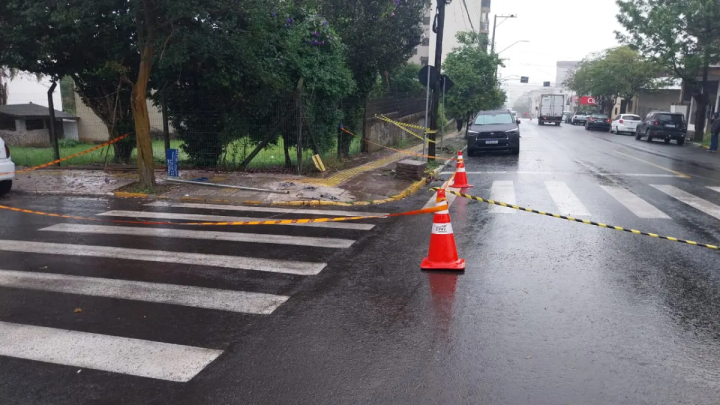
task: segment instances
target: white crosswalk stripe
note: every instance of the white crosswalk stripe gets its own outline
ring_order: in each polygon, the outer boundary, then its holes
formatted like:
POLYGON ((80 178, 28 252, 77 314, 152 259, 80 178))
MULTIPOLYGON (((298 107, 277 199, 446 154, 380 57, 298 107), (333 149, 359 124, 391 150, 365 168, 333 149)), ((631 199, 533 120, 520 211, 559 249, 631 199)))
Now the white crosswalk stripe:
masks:
POLYGON ((119 259, 141 261, 171 263, 185 265, 198 265, 279 273, 303 275, 316 275, 327 265, 324 263, 313 263, 223 255, 216 255, 128 248, 101 246, 52 243, 8 240, 0 240, 0 251, 6 251, 47 254, 119 259))
POLYGON ((664 193, 686 204, 711 216, 720 220, 720 206, 714 204, 708 201, 670 185, 651 185, 651 186, 664 193))
POLYGON ((634 214, 641 218, 650 219, 670 219, 670 217, 655 207, 628 190, 620 187, 599 186, 605 191, 623 205, 634 214))
MULTIPOLYGON (((91 236, 91 241, 120 235, 147 239, 147 249, 130 248, 103 243, 107 245, 46 242, 37 237, 31 241, 15 240, 0 240, 0 251, 44 255, 51 257, 85 257, 83 267, 103 266, 102 274, 107 274, 108 259, 123 261, 170 264, 170 279, 166 282, 152 282, 40 272, 35 269, 0 269, 0 294, 7 289, 130 301, 152 305, 167 305, 186 310, 191 308, 229 313, 270 316, 288 300, 290 296, 232 289, 200 287, 172 280, 173 270, 196 271, 201 272, 207 267, 262 272, 268 277, 273 274, 311 277, 321 272, 327 265, 320 259, 310 262, 232 255, 160 250, 154 250, 152 246, 168 246, 167 240, 220 241, 237 244, 311 247, 315 249, 327 249, 328 254, 352 247, 356 240, 347 238, 347 231, 371 231, 376 225, 357 222, 295 224, 305 230, 286 235, 281 227, 265 227, 262 234, 256 232, 257 227, 231 228, 210 227, 189 229, 159 225, 95 224, 59 223, 39 229, 41 237, 61 234, 91 236), (312 227, 327 229, 323 233, 344 232, 344 238, 307 236, 297 236, 306 232, 313 233, 312 227)), ((217 358, 224 351, 147 340, 0 321, 0 355, 9 357, 177 382, 187 382, 217 358)), ((366 212, 315 209, 311 210, 268 207, 218 205, 164 202, 147 204, 158 211, 111 211, 98 214, 107 217, 137 218, 159 220, 214 222, 256 221, 264 218, 221 215, 217 212, 240 212, 270 214, 274 220, 281 215, 308 218, 386 215, 366 212), (162 209, 186 209, 185 213, 163 212, 162 209), (212 211, 213 216, 198 213, 212 211)))
POLYGON ((251 314, 270 314, 290 297, 284 296, 238 291, 234 291, 166 284, 75 276, 45 273, 25 272, 7 270, 0 270, 0 287, 46 291, 149 302, 163 303, 168 304, 251 314))
POLYGON ((131 227, 75 224, 58 224, 39 230, 46 231, 88 234, 123 235, 163 238, 171 238, 226 241, 252 243, 277 244, 299 246, 310 246, 322 248, 347 248, 354 244, 353 240, 345 239, 323 238, 265 234, 229 232, 204 231, 162 228, 131 227))
MULTIPOLYGON (((243 222, 263 220, 264 218, 226 216, 216 215, 206 215, 162 212, 136 211, 115 210, 99 214, 101 216, 150 219, 157 220, 178 220, 208 222, 243 222)), ((296 224, 278 224, 278 226, 292 226, 309 227, 328 228, 369 231, 373 229, 375 225, 360 223, 338 222, 317 222, 319 223, 296 224)))
POLYGON ((178 382, 187 382, 220 355, 223 351, 120 337, 28 325, 17 324, 0 321, 0 355, 43 362, 79 367, 178 382))
POLYGON ((565 182, 557 181, 545 181, 545 185, 551 197, 558 208, 558 214, 565 215, 576 217, 585 216, 590 216, 590 213, 583 204, 567 185, 565 182))
MULTIPOLYGON (((494 181, 491 186, 490 197, 491 200, 497 201, 509 204, 516 205, 515 189, 512 181, 494 181)), ((496 205, 490 205, 490 212, 500 214, 514 214, 518 212, 517 210, 496 205)))

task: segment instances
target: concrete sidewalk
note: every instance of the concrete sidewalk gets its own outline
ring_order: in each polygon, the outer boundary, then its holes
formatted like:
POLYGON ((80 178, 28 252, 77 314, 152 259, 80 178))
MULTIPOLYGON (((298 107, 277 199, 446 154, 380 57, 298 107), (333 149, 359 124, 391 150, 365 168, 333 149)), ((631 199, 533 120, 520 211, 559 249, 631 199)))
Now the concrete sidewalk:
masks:
MULTIPOLYGON (((308 205, 375 204, 397 200, 417 191, 426 182, 397 179, 394 174, 394 163, 404 159, 423 159, 414 155, 422 152, 422 144, 401 151, 372 155, 372 161, 332 173, 326 177, 313 177, 278 174, 192 170, 181 170, 180 178, 184 180, 196 180, 209 183, 274 190, 274 193, 168 182, 164 173, 157 172, 158 195, 128 192, 123 189, 137 181, 135 172, 110 172, 87 170, 42 170, 17 174, 13 190, 20 193, 101 196, 113 195, 124 198, 153 198, 190 201, 217 202, 233 204, 308 205)), ((445 137, 439 161, 442 165, 450 161, 465 144, 462 134, 456 132, 445 137)))

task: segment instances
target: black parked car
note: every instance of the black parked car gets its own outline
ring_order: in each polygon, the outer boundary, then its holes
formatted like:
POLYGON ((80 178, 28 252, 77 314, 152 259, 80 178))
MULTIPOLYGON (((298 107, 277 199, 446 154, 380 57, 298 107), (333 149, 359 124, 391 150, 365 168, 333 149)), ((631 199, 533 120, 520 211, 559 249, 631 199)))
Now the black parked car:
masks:
POLYGON ((510 111, 504 111, 482 111, 478 114, 468 130, 467 143, 469 156, 474 156, 478 151, 497 150, 508 150, 513 154, 518 155, 520 150, 519 128, 520 120, 514 118, 510 111))
POLYGON ((660 111, 656 111, 648 114, 642 122, 637 126, 636 135, 636 140, 641 140, 644 136, 649 143, 654 139, 663 139, 667 144, 672 140, 676 140, 678 145, 683 145, 687 134, 687 125, 683 115, 679 113, 673 113, 660 111))
POLYGON ((609 132, 611 127, 611 120, 607 115, 603 114, 593 114, 589 115, 585 124, 585 129, 587 130, 596 129, 600 129, 604 131, 609 132))

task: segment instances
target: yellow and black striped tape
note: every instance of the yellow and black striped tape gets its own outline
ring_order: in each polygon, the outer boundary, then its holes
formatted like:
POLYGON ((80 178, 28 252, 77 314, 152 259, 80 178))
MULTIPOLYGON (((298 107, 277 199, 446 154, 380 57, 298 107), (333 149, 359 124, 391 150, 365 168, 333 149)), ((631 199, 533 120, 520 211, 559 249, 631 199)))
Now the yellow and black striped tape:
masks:
POLYGON ((421 126, 395 121, 383 115, 379 115, 381 116, 376 116, 376 118, 392 123, 399 126, 404 127, 422 130, 429 134, 436 133, 437 133, 437 130, 430 130, 429 128, 421 126))
MULTIPOLYGON (((687 240, 640 231, 607 224, 601 223, 545 212, 497 201, 485 199, 479 197, 448 190, 446 192, 468 199, 485 203, 537 214, 595 226, 603 228, 612 229, 629 233, 646 236, 690 245, 703 247, 714 250, 720 250, 718 246, 687 240)), ((436 191, 440 188, 436 187, 430 191, 436 191)))

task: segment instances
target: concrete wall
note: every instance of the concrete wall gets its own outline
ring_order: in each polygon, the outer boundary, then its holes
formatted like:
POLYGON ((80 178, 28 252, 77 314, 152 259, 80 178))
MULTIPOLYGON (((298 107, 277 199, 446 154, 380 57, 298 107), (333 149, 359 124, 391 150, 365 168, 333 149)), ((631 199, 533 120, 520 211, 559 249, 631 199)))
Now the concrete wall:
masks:
MULTIPOLYGON (((78 138, 81 142, 92 143, 101 143, 109 140, 108 128, 98 116, 93 112, 91 108, 84 104, 79 95, 75 93, 76 108, 79 119, 78 124, 78 138)), ((162 114, 159 108, 154 106, 149 99, 147 102, 148 108, 151 131, 163 131, 162 114)), ((174 132, 172 126, 170 126, 170 134, 174 132)))
POLYGON ((638 94, 634 108, 634 112, 642 118, 643 118, 651 111, 655 111, 659 110, 670 111, 671 105, 677 104, 680 96, 680 90, 659 90, 655 91, 650 91, 642 92, 638 94))
MULTIPOLYGON (((421 140, 404 131, 393 124, 389 123, 373 118, 369 118, 367 122, 370 143, 368 143, 368 152, 374 152, 384 149, 379 146, 371 143, 392 147, 396 145, 404 139, 414 143, 421 140)), ((425 113, 423 112, 403 117, 399 117, 388 114, 388 118, 404 123, 422 126, 424 126, 424 119, 425 113)), ((422 137, 423 135, 423 130, 415 129, 412 131, 422 137)))
POLYGON ((44 147, 50 146, 49 135, 48 129, 31 130, 27 130, 24 118, 15 120, 16 126, 16 131, 0 130, 0 137, 10 146, 21 146, 44 147))

